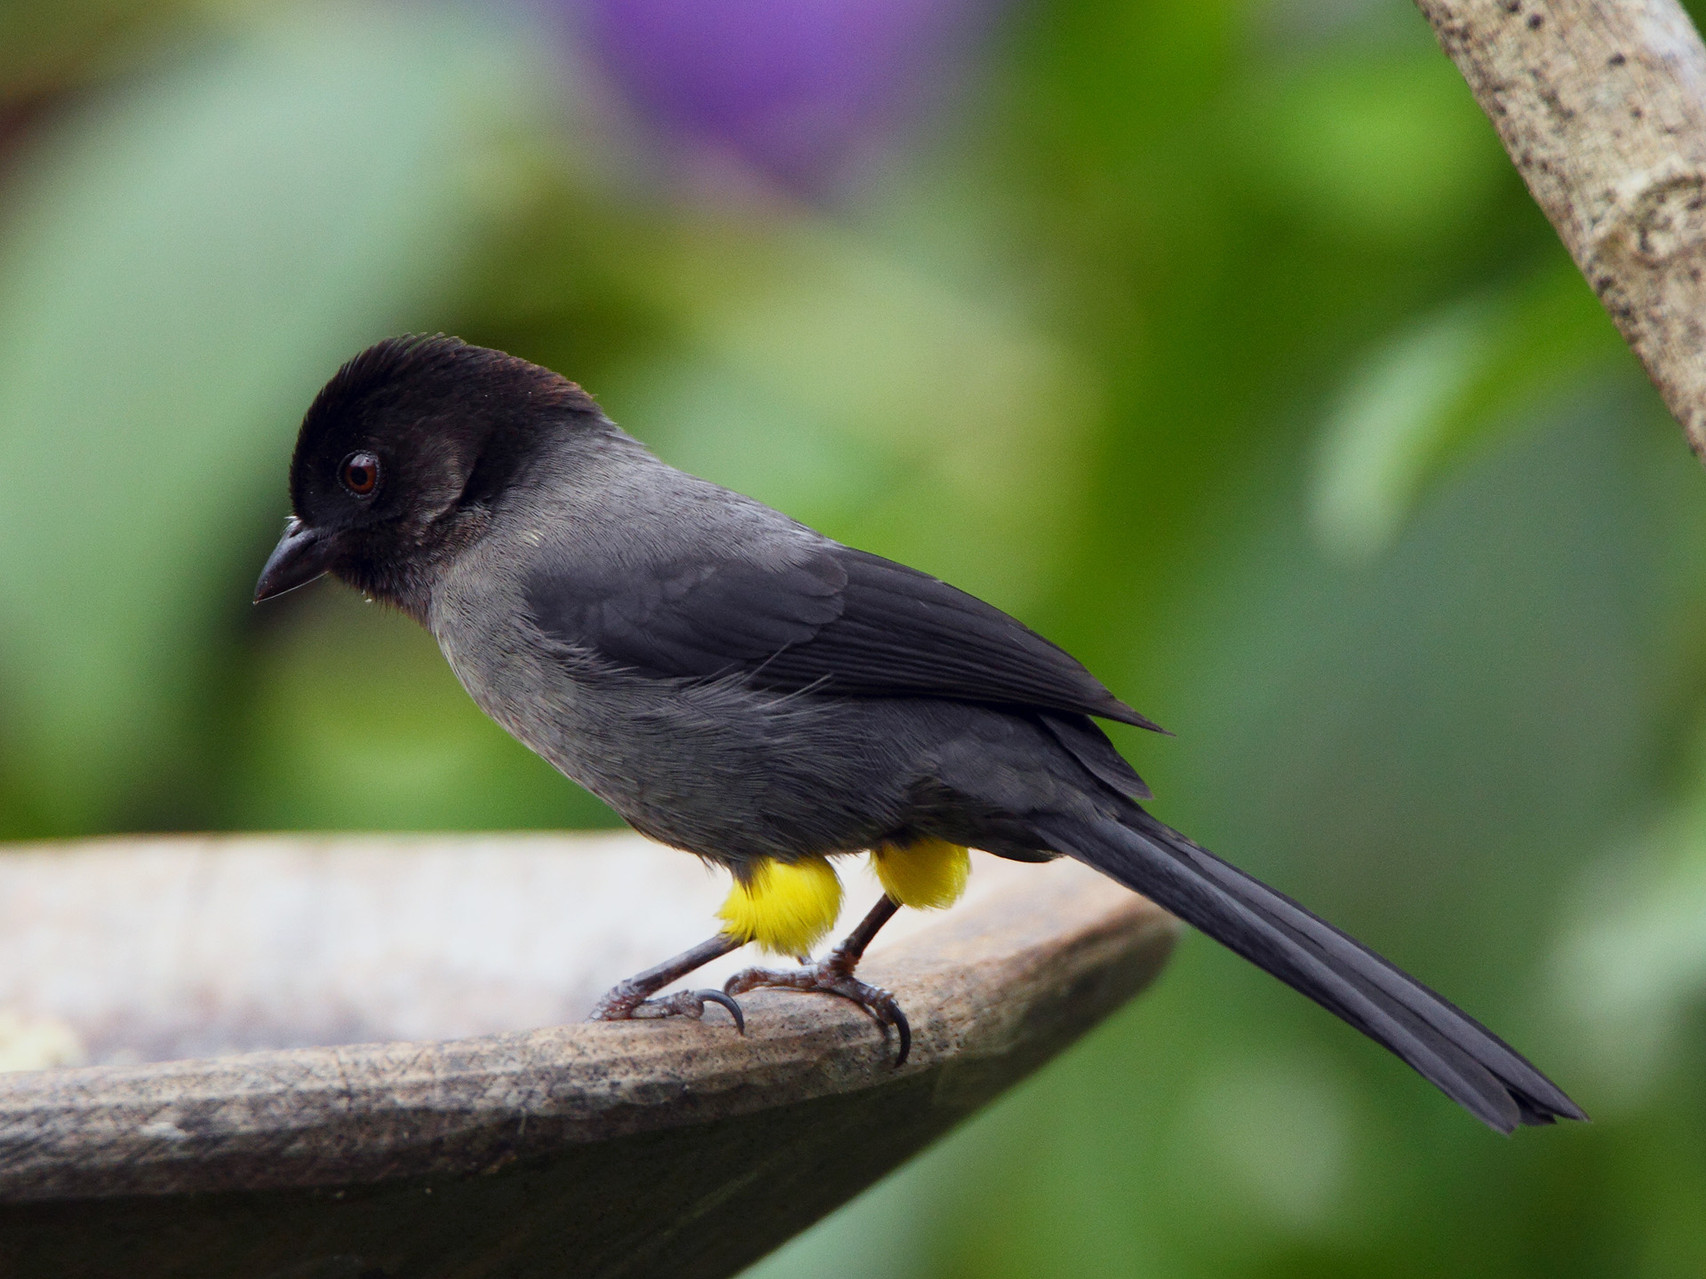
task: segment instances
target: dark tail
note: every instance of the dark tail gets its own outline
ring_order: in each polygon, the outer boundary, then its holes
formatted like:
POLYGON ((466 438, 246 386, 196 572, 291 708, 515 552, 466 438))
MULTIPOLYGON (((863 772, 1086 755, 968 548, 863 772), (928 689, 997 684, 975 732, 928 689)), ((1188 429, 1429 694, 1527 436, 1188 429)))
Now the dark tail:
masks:
POLYGON ((1550 1124, 1559 1118, 1586 1119, 1584 1112, 1523 1057, 1471 1017, 1376 954, 1283 895, 1233 867, 1140 809, 1122 821, 1044 818, 1036 826, 1053 848, 1084 862, 1151 900, 1288 984, 1393 1052, 1487 1125, 1507 1134, 1520 1124, 1550 1124))

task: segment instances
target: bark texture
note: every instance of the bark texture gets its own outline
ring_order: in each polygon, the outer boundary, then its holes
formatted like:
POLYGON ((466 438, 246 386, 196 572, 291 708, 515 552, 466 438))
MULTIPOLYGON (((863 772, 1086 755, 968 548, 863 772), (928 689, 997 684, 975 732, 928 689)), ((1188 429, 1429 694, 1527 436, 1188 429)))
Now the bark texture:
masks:
POLYGON ((1530 189, 1682 427, 1696 455, 1706 461, 1706 165, 1706 47, 1677 0, 1416 0, 1445 50, 1465 77, 1530 189))

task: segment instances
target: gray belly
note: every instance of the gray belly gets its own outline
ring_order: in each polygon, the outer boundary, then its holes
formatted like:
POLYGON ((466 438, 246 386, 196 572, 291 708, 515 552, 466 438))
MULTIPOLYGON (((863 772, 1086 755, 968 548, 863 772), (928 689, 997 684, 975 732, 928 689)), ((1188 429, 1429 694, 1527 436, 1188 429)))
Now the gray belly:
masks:
MULTIPOLYGON (((766 856, 784 860, 862 850, 889 839, 931 833, 1005 855, 1029 857, 1040 847, 1025 830, 1027 813, 1088 810, 1098 789, 1034 718, 950 700, 855 698, 765 692, 734 678, 711 681, 653 679, 618 671, 549 642, 527 620, 521 601, 455 591, 455 578, 435 591, 429 624, 454 671, 477 704, 517 738, 651 837, 728 865, 766 856)), ((460 579, 488 587, 502 575, 472 573, 460 579)))
POLYGON ((477 704, 523 743, 599 797, 638 829, 660 840, 725 863, 766 856, 786 859, 866 848, 891 834, 903 820, 910 780, 917 772, 912 748, 884 730, 876 705, 761 692, 733 679, 712 682, 651 679, 597 668, 594 664, 543 649, 526 635, 504 634, 435 619, 434 630, 455 673, 477 704))

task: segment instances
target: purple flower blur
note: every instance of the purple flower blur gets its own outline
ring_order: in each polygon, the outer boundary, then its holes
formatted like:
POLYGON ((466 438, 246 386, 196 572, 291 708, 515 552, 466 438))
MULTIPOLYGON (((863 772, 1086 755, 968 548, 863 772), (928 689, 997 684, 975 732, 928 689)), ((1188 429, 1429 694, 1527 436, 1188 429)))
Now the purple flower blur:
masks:
POLYGON ((979 20, 998 0, 582 0, 577 4, 593 51, 644 114, 666 133, 727 148, 756 168, 799 192, 820 192, 877 147, 921 107, 981 26, 979 20))

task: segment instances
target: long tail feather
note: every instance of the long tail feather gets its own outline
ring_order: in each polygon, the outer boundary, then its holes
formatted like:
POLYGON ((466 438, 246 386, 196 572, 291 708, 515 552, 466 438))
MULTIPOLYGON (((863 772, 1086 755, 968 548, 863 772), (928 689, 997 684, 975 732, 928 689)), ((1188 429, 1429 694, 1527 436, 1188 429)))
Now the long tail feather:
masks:
POLYGON ((1118 880, 1282 980, 1384 1046, 1491 1127, 1507 1134, 1520 1124, 1549 1124, 1559 1118, 1586 1119, 1584 1112, 1541 1072, 1486 1028, 1427 987, 1287 897, 1247 875, 1139 809, 1122 821, 1045 818, 1036 827, 1054 848, 1118 880))

